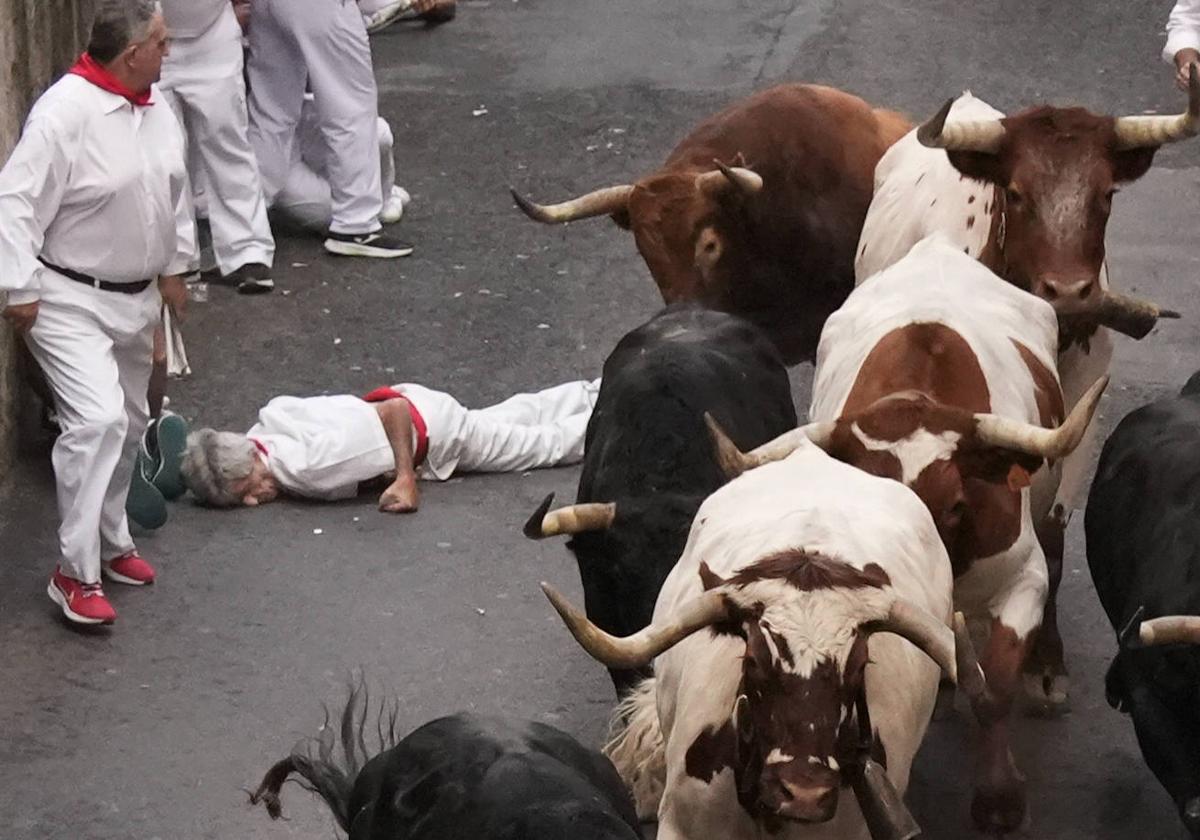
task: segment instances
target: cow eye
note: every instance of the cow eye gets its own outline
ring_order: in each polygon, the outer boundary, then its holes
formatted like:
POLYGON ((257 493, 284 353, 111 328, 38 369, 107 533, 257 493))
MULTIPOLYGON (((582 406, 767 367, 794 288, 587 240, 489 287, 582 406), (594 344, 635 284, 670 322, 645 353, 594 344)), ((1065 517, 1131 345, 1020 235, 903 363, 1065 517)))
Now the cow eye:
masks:
POLYGON ((1014 187, 1011 186, 1005 189, 1006 201, 1012 206, 1020 206, 1024 200, 1023 195, 1014 187))

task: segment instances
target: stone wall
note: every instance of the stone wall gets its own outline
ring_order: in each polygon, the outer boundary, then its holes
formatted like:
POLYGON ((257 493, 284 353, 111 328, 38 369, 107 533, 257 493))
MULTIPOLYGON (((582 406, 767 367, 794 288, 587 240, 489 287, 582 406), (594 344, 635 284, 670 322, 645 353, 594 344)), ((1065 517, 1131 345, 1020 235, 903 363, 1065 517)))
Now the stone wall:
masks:
MULTIPOLYGON (((28 108, 44 88, 66 69, 81 49, 90 15, 90 0, 0 0, 0 163, 6 159, 17 139, 28 108)), ((18 416, 22 398, 22 392, 16 371, 16 342, 7 324, 0 324, 0 484, 4 483, 18 445, 18 416)))

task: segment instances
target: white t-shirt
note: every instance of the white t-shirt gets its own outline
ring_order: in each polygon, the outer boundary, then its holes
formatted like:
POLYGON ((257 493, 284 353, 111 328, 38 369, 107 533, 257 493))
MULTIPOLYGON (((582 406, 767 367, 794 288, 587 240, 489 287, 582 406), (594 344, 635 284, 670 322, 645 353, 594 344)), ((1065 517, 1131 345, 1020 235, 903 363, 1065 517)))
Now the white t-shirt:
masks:
POLYGON ((233 10, 229 0, 162 0, 164 19, 169 29, 172 38, 188 39, 200 36, 214 24, 226 10, 233 10))

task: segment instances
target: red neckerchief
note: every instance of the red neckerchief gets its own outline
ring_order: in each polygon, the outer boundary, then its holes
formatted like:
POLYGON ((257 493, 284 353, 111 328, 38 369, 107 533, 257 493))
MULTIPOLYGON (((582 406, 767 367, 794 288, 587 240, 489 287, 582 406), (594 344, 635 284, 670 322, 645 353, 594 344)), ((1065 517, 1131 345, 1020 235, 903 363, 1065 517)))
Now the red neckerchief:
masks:
POLYGON ((84 52, 68 72, 79 76, 105 91, 121 96, 134 105, 147 106, 154 104, 151 100, 151 88, 136 94, 118 80, 113 74, 91 57, 89 53, 84 52))
POLYGON ((417 435, 417 441, 413 457, 413 464, 415 468, 423 462, 427 454, 428 446, 428 426, 414 403, 401 393, 390 387, 385 386, 374 390, 364 396, 363 400, 370 403, 381 402, 392 399, 404 399, 408 404, 410 411, 410 416, 417 435))
POLYGON ((258 440, 253 438, 248 438, 254 445, 264 460, 269 459, 269 453, 265 445, 258 440))

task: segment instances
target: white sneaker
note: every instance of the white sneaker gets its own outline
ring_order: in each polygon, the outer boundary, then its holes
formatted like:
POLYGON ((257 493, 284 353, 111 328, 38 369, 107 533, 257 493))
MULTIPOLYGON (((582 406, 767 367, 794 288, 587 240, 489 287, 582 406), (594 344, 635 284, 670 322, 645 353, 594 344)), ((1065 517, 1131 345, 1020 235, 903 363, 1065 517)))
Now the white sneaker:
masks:
POLYGON ((385 204, 380 214, 380 221, 384 224, 394 224, 401 220, 405 207, 411 200, 407 192, 401 187, 393 186, 391 196, 385 204))
POLYGON ((412 5, 411 0, 398 0, 369 15, 364 15, 364 21, 368 34, 374 34, 386 28, 397 20, 412 5))

